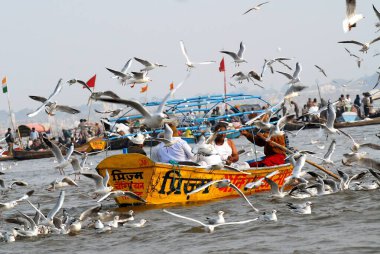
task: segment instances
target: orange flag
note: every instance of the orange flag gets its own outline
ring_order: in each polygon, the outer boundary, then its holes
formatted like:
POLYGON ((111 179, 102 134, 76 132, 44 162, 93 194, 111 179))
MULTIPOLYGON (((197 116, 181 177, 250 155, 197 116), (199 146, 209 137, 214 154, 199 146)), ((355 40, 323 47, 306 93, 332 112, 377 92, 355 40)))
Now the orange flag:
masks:
POLYGON ((142 86, 140 93, 142 93, 147 92, 148 88, 148 85, 147 85, 143 87, 142 86))
POLYGON ((174 89, 174 85, 173 81, 170 85, 170 90, 173 90, 174 89))

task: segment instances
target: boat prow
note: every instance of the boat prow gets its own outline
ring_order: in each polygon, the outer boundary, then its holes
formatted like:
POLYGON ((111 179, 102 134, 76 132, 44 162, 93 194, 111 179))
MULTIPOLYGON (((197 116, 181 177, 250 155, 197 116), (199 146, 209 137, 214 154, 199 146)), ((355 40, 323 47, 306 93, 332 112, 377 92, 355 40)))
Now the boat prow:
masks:
MULTIPOLYGON (((98 164, 97 170, 100 175, 104 176, 107 170, 110 176, 108 184, 116 190, 126 190, 134 192, 147 201, 147 205, 160 205, 174 203, 185 203, 201 201, 209 201, 221 198, 239 196, 232 188, 218 188, 211 186, 201 191, 190 196, 186 194, 199 187, 214 180, 228 179, 241 190, 244 194, 249 195, 258 192, 266 191, 270 190, 270 186, 264 182, 259 188, 248 190, 244 190, 245 185, 261 178, 274 171, 278 170, 280 172, 270 179, 282 186, 286 177, 292 173, 292 166, 288 164, 270 167, 253 168, 246 170, 247 174, 230 170, 209 170, 199 166, 181 165, 155 162, 142 154, 121 154, 108 157, 98 164)), ((142 204, 127 197, 117 197, 116 202, 121 206, 142 204)))

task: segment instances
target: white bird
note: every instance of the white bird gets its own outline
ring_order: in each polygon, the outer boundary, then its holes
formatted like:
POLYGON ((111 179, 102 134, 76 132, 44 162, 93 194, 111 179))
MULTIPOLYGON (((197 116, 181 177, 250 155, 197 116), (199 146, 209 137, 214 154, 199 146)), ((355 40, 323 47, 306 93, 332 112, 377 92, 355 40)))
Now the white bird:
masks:
POLYGON ((283 128, 290 122, 292 122, 295 117, 295 114, 290 114, 292 115, 286 115, 282 117, 278 120, 276 124, 271 126, 269 131, 269 135, 267 139, 267 141, 271 139, 271 137, 276 136, 280 136, 284 135, 284 133, 283 128))
POLYGON ((296 162, 295 157, 294 159, 295 155, 290 156, 290 161, 293 166, 293 168, 292 175, 288 176, 285 180, 284 186, 295 180, 302 183, 303 182, 307 182, 306 180, 302 178, 302 176, 304 172, 302 172, 302 168, 304 167, 306 160, 306 154, 302 154, 297 160, 296 162))
POLYGON ((29 117, 33 117, 37 115, 42 109, 44 109, 47 104, 61 91, 63 86, 62 85, 62 79, 60 79, 57 84, 52 94, 44 101, 40 107, 39 107, 34 111, 26 115, 29 117))
POLYGON ((326 78, 327 76, 327 75, 323 69, 319 66, 318 65, 314 65, 326 78))
POLYGON ((105 114, 110 114, 109 117, 115 117, 120 114, 120 112, 124 110, 124 108, 117 108, 119 109, 112 110, 100 111, 96 109, 94 110, 96 113, 105 114))
POLYGON ((164 209, 164 212, 176 217, 191 221, 199 224, 203 226, 205 230, 205 231, 210 233, 214 232, 215 228, 219 226, 230 225, 244 224, 252 222, 257 220, 258 218, 243 221, 233 222, 226 222, 221 224, 209 225, 211 224, 206 224, 198 220, 180 215, 172 212, 170 212, 164 209))
POLYGON ((367 53, 367 52, 369 49, 371 44, 372 44, 380 40, 380 36, 376 38, 369 42, 366 42, 364 43, 353 40, 347 41, 341 41, 337 43, 346 43, 355 44, 363 47, 358 51, 364 52, 362 53, 367 53))
POLYGON ((210 217, 206 217, 206 222, 207 220, 208 224, 212 225, 225 223, 225 220, 223 214, 224 216, 224 211, 218 211, 217 217, 215 218, 211 217, 210 219, 210 217))
POLYGON ((274 69, 272 65, 277 62, 278 62, 282 64, 289 69, 292 70, 292 68, 282 61, 291 60, 290 58, 275 58, 270 60, 264 59, 264 63, 260 77, 261 76, 262 78, 268 66, 270 69, 272 74, 274 73, 274 69))
POLYGON ((74 144, 72 144, 67 152, 65 157, 63 157, 61 149, 55 143, 51 142, 48 138, 44 137, 43 136, 43 140, 45 143, 50 149, 57 160, 58 164, 54 168, 58 169, 61 174, 64 175, 64 168, 66 168, 69 164, 70 166, 70 157, 72 154, 74 150, 74 144))
POLYGON ((295 84, 299 82, 300 82, 300 78, 299 75, 302 69, 301 65, 298 61, 296 64, 296 69, 293 74, 294 75, 291 75, 287 73, 279 71, 275 71, 277 72, 281 74, 282 74, 289 79, 288 85, 289 84, 295 84))
POLYGON ((344 172, 340 170, 337 170, 338 173, 341 178, 340 184, 340 188, 341 190, 345 190, 349 189, 350 184, 352 180, 359 180, 365 176, 367 172, 365 171, 363 171, 357 174, 355 174, 350 177, 349 175, 344 172))
POLYGON ((141 68, 140 72, 144 72, 145 70, 147 72, 154 69, 158 67, 167 67, 167 66, 157 63, 152 63, 146 60, 141 59, 136 57, 133 58, 140 63, 146 67, 142 69, 141 68))
POLYGON ((240 44, 240 48, 238 52, 238 53, 227 51, 219 51, 222 53, 227 54, 232 57, 235 63, 235 65, 239 66, 240 63, 246 62, 248 61, 244 60, 243 55, 245 50, 245 46, 242 41, 240 44))
POLYGON ((131 87, 134 87, 135 84, 140 84, 147 83, 153 80, 151 78, 147 76, 148 72, 144 71, 145 72, 132 72, 132 77, 126 81, 128 84, 132 84, 131 87))
POLYGON ((34 192, 34 190, 31 190, 22 196, 21 198, 14 200, 8 202, 0 203, 0 212, 2 211, 9 210, 15 207, 20 201, 27 200, 34 192))
POLYGON ((322 160, 322 164, 332 164, 333 166, 334 162, 334 161, 331 160, 331 157, 334 152, 336 148, 336 140, 334 139, 333 138, 332 142, 331 142, 327 152, 326 153, 323 158, 320 158, 316 156, 312 155, 312 157, 315 157, 322 160))
POLYGON ((44 103, 48 100, 44 97, 38 96, 29 96, 30 98, 34 100, 39 101, 45 104, 45 112, 50 116, 54 116, 57 110, 58 111, 63 112, 71 114, 76 114, 80 113, 80 111, 76 109, 65 105, 60 105, 56 103, 58 102, 50 102, 44 103))
POLYGON ((124 222, 123 227, 137 228, 144 227, 147 221, 146 219, 142 219, 138 222, 133 223, 129 222, 125 223, 124 222))
POLYGON ((133 75, 129 73, 128 74, 128 69, 129 69, 132 63, 132 59, 133 58, 129 59, 122 69, 121 71, 111 70, 113 69, 107 68, 106 69, 115 75, 113 78, 119 79, 122 85, 125 85, 127 81, 133 77, 133 75))
POLYGON ((275 171, 274 171, 266 175, 266 176, 259 179, 257 181, 251 182, 245 185, 244 189, 246 190, 251 189, 257 188, 261 186, 265 178, 269 178, 279 173, 279 171, 277 170, 275 171))
POLYGON ((233 74, 231 78, 235 78, 236 81, 238 81, 238 83, 241 83, 246 80, 248 83, 251 80, 254 84, 259 86, 263 88, 263 87, 255 83, 254 79, 259 80, 257 81, 262 81, 261 77, 254 71, 251 71, 247 73, 244 73, 240 71, 238 72, 233 74))
POLYGON ((18 211, 24 219, 26 219, 30 226, 30 228, 19 229, 15 229, 16 233, 17 231, 17 236, 28 237, 34 237, 38 235, 38 227, 34 221, 27 215, 19 211, 18 211))
POLYGON ((8 185, 6 187, 4 180, 2 179, 0 179, 0 187, 2 188, 13 189, 14 184, 15 185, 20 186, 28 186, 28 183, 27 182, 18 180, 10 181, 8 185))
POLYGON ((259 216, 259 220, 262 221, 277 221, 277 214, 276 216, 277 211, 276 210, 272 210, 270 213, 264 212, 263 213, 263 214, 259 216))
POLYGON ((129 198, 134 199, 138 201, 143 203, 147 203, 147 201, 139 196, 133 192, 132 191, 128 191, 116 190, 117 191, 113 191, 109 192, 100 198, 97 202, 101 202, 106 199, 111 195, 114 197, 118 197, 125 196, 129 198))
POLYGON ((356 7, 356 0, 346 0, 346 17, 343 21, 343 29, 345 33, 346 33, 352 29, 352 27, 356 27, 356 23, 365 17, 361 14, 357 14, 355 13, 356 7))
POLYGON ((209 61, 194 63, 193 61, 192 63, 189 57, 183 41, 181 39, 180 44, 180 45, 182 52, 186 59, 186 61, 185 65, 187 66, 187 70, 191 70, 190 69, 195 67, 195 65, 197 65, 212 64, 216 62, 214 61, 209 61))
POLYGON ((72 179, 70 177, 66 176, 67 177, 64 177, 60 180, 57 179, 50 183, 48 190, 53 190, 53 191, 57 188, 61 188, 69 186, 74 186, 79 187, 77 183, 72 179))
POLYGON ((162 125, 164 121, 169 122, 172 120, 166 119, 167 115, 163 113, 165 105, 168 99, 173 95, 174 95, 175 91, 180 88, 187 79, 188 78, 190 74, 187 74, 186 78, 181 82, 172 90, 166 95, 157 109, 156 112, 152 113, 148 111, 146 107, 145 107, 139 102, 135 100, 126 100, 118 98, 97 98, 97 100, 113 103, 123 104, 131 107, 138 111, 144 117, 143 124, 147 125, 150 128, 160 128, 162 125))
POLYGON ((0 231, 0 238, 2 238, 4 242, 8 243, 13 242, 15 242, 16 241, 15 236, 13 233, 7 232, 1 233, 0 231))
POLYGON ((284 191, 285 184, 283 185, 281 189, 279 187, 277 183, 268 178, 264 178, 266 182, 270 185, 271 189, 272 197, 281 198, 285 197, 287 194, 288 193, 284 191))
POLYGON ((256 212, 260 211, 251 204, 251 203, 241 190, 236 186, 228 179, 223 179, 219 180, 215 180, 201 186, 186 194, 189 196, 207 188, 212 185, 214 185, 218 188, 221 188, 230 187, 236 191, 241 197, 245 199, 245 200, 251 207, 255 212, 256 212))
POLYGON ((84 176, 92 179, 95 183, 95 188, 96 188, 94 192, 97 195, 104 195, 112 191, 113 187, 111 186, 108 187, 107 185, 109 180, 109 174, 107 169, 104 177, 103 177, 97 174, 91 173, 87 173, 81 174, 84 176))
POLYGON ((178 142, 178 139, 173 139, 173 131, 168 124, 165 123, 164 126, 164 136, 163 138, 153 137, 148 138, 147 140, 149 140, 163 142, 165 147, 169 147, 173 145, 178 142))
POLYGON ((76 157, 70 159, 72 160, 70 162, 74 171, 75 179, 76 181, 76 178, 78 175, 80 180, 80 174, 88 172, 89 167, 85 167, 85 162, 87 158, 87 154, 85 158, 85 160, 84 158, 80 164, 79 161, 76 157))
POLYGON ((244 15, 253 10, 258 10, 256 11, 260 10, 262 5, 269 3, 269 0, 268 2, 264 2, 257 5, 249 9, 245 12, 242 14, 244 15))
POLYGON ((109 225, 104 225, 100 220, 96 220, 95 225, 96 233, 104 233, 112 230, 112 227, 108 226, 109 225))
POLYGON ((293 212, 299 214, 311 214, 311 208, 312 202, 308 201, 306 203, 300 204, 287 203, 288 208, 293 212))
POLYGON ((378 19, 378 21, 379 22, 375 23, 375 25, 379 30, 376 32, 379 32, 380 31, 380 14, 378 10, 376 9, 374 5, 373 4, 373 8, 376 15, 378 19))

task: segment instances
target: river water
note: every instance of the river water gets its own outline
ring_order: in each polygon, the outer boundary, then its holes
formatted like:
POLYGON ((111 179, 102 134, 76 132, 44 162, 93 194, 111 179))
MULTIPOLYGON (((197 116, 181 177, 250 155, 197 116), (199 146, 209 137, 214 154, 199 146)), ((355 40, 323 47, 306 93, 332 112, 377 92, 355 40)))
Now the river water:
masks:
MULTIPOLYGON (((198 226, 162 212, 161 208, 151 209, 134 208, 137 220, 143 218, 149 220, 144 228, 117 228, 108 233, 98 234, 92 229, 85 228, 77 235, 52 235, 29 239, 18 240, 14 243, 0 243, 0 253, 161 253, 380 253, 380 190, 372 191, 347 191, 336 194, 310 198, 313 204, 311 215, 295 215, 287 209, 286 202, 306 202, 289 198, 279 199, 271 199, 268 193, 262 193, 249 197, 250 201, 262 211, 278 210, 278 222, 254 222, 250 224, 218 227, 213 234, 206 233, 198 226)), ((9 162, 3 162, 4 167, 12 164, 12 168, 5 171, 6 175, 1 177, 6 180, 17 179, 28 181, 29 187, 17 187, 15 191, 1 196, 1 201, 19 197, 32 188, 36 193, 29 199, 34 203, 39 202, 45 212, 53 207, 60 191, 50 192, 45 190, 48 184, 59 176, 57 171, 53 169, 53 159, 41 159, 39 160, 19 161, 16 166, 9 162)), ((240 197, 187 206, 178 206, 166 207, 170 211, 202 220, 207 216, 215 216, 219 210, 223 210, 227 221, 247 220, 256 216, 240 197)), ((66 197, 63 207, 69 209, 71 214, 76 215, 96 203, 87 194, 93 187, 92 181, 83 177, 78 182, 80 188, 66 188, 66 197)), ((290 144, 295 147, 314 151, 323 154, 327 150, 329 143, 325 143, 325 149, 321 150, 315 145, 311 144, 310 140, 317 137, 317 130, 304 130, 295 137, 290 136, 290 144)), ((351 144, 347 137, 337 136, 337 148, 332 159, 338 163, 330 169, 335 172, 337 167, 348 173, 358 172, 363 169, 356 167, 344 167, 340 162, 343 153, 347 152, 351 144)), ((380 131, 377 125, 344 129, 360 142, 380 142, 374 134, 380 131)), ((16 210, 3 212, 0 222, 0 230, 11 229, 14 225, 6 223, 3 219, 11 216, 16 210)), ((104 158, 104 154, 89 157, 89 161, 93 169, 104 158)), ((32 214, 29 204, 22 202, 16 209, 32 214)), ((131 208, 116 208, 112 200, 104 203, 112 209, 123 212, 131 208)), ((249 148, 249 143, 242 139, 236 139, 236 144, 240 147, 249 148)), ((379 159, 379 151, 366 150, 370 157, 379 159)), ((317 170, 307 165, 304 170, 317 170)), ((120 153, 122 151, 112 151, 107 155, 120 153)), ((71 172, 70 168, 65 172, 71 172)), ((316 162, 320 161, 310 158, 316 162)))

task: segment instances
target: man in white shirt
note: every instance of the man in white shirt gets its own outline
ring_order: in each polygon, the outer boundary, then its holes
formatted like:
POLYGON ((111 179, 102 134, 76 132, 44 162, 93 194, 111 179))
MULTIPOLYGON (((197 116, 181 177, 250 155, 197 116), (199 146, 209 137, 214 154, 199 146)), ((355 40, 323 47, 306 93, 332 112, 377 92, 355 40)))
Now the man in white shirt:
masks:
POLYGON ((34 127, 33 127, 30 133, 30 135, 29 139, 32 141, 33 141, 39 138, 39 134, 38 133, 35 129, 34 127))

